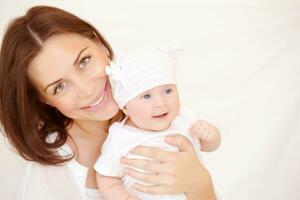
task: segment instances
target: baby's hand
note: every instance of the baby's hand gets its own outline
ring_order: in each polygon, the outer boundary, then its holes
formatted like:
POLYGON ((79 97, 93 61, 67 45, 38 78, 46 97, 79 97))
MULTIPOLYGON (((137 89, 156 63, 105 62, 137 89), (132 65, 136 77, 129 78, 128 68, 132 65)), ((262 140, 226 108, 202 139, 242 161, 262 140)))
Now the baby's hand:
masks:
POLYGON ((214 139, 215 135, 218 131, 215 126, 207 122, 202 120, 198 120, 191 126, 189 130, 191 134, 195 135, 197 137, 201 140, 204 141, 208 141, 214 139))

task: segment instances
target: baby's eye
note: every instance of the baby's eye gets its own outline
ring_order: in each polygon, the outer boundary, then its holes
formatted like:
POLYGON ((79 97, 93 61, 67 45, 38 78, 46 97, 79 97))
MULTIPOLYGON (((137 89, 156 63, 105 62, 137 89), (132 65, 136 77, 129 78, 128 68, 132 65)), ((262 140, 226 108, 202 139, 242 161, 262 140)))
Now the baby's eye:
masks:
POLYGON ((89 56, 87 56, 81 59, 79 68, 81 69, 85 67, 86 67, 86 66, 90 61, 91 57, 89 56))
POLYGON ((168 94, 167 95, 171 93, 172 91, 173 90, 169 88, 164 90, 164 94, 168 94))
POLYGON ((66 85, 66 82, 62 82, 64 83, 59 83, 54 89, 54 94, 56 94, 61 92, 65 89, 66 85))
POLYGON ((140 98, 147 100, 151 98, 151 95, 150 94, 146 94, 144 95, 140 98))

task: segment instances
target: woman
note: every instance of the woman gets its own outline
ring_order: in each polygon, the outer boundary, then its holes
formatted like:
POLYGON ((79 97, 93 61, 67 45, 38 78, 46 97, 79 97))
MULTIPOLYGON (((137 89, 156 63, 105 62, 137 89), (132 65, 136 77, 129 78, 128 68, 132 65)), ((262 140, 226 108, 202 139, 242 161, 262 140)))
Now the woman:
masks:
MULTIPOLYGON (((15 177, 21 178, 14 186, 11 194, 6 190, 6 197, 25 199, 101 199, 101 194, 97 192, 97 186, 93 165, 100 154, 101 146, 107 136, 107 129, 111 123, 123 117, 111 95, 111 89, 104 68, 113 57, 113 52, 110 46, 93 26, 73 15, 57 8, 44 6, 39 6, 29 9, 25 16, 20 17, 11 22, 4 36, 1 48, 0 61, 0 119, 7 137, 19 154, 26 160, 15 177)), ((133 153, 151 158, 154 162, 146 163, 142 160, 124 160, 125 164, 149 171, 149 165, 153 166, 152 174, 146 174, 131 169, 128 174, 137 179, 154 184, 155 186, 136 185, 136 189, 150 193, 178 193, 185 192, 189 199, 216 199, 209 172, 199 163, 191 145, 186 139, 178 135, 166 138, 166 142, 179 148, 180 152, 173 154, 155 148, 137 147, 133 153), (156 173, 155 168, 167 168, 166 173, 156 173), (184 169, 189 166, 189 174, 184 169), (166 162, 156 162, 162 159, 166 162)))

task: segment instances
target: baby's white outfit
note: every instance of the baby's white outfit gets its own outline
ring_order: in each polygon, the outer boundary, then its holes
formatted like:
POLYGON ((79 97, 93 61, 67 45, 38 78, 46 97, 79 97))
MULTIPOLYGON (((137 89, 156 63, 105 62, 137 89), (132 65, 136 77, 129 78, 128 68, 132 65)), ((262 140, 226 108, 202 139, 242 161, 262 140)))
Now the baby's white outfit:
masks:
POLYGON ((131 177, 124 174, 123 169, 123 165, 121 165, 120 160, 123 157, 129 158, 148 159, 144 157, 130 153, 131 150, 138 146, 145 146, 158 147, 167 151, 178 151, 178 148, 170 145, 165 142, 165 136, 172 134, 181 134, 188 138, 193 145, 199 159, 200 161, 200 146, 199 139, 191 135, 188 131, 191 125, 191 118, 181 111, 179 115, 175 118, 168 129, 160 132, 148 131, 138 129, 125 124, 126 118, 121 122, 114 122, 109 129, 109 134, 102 147, 102 152, 94 167, 98 173, 105 176, 109 176, 121 178, 122 183, 126 190, 134 196, 138 197, 143 200, 187 200, 185 194, 167 195, 157 195, 140 192, 131 188, 133 183, 141 183, 141 182, 131 177))

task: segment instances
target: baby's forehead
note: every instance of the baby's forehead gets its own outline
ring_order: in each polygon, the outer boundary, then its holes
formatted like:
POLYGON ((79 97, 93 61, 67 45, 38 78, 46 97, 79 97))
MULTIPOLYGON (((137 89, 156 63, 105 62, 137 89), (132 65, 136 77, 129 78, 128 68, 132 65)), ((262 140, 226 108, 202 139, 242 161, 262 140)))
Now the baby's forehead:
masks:
POLYGON ((177 85, 175 84, 164 84, 157 86, 147 90, 141 93, 144 94, 142 93, 153 92, 161 92, 162 90, 169 89, 169 88, 172 89, 176 89, 177 87, 177 85))

